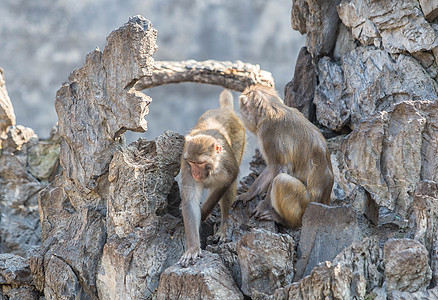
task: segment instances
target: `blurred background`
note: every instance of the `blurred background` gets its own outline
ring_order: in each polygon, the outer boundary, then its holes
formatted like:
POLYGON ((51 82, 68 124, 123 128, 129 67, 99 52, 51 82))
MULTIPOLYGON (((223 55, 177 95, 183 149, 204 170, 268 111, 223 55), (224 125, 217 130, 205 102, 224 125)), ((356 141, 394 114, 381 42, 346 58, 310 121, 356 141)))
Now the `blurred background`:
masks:
MULTIPOLYGON (((72 70, 83 65, 86 54, 98 47, 103 51, 106 38, 112 31, 128 21, 130 16, 141 15, 149 19, 158 31, 158 49, 154 56, 155 60, 184 60, 188 59, 203 60, 209 59, 247 62, 260 65, 261 69, 271 72, 274 77, 277 90, 282 97, 284 87, 292 78, 299 49, 304 45, 305 38, 291 28, 291 0, 127 0, 0 0, 0 66, 4 71, 8 92, 14 107, 18 124, 33 128, 40 138, 46 138, 57 121, 54 103, 56 92, 72 70)), ((199 116, 206 110, 216 106, 221 87, 189 83, 175 85, 167 85, 143 91, 153 98, 147 118, 149 130, 145 133, 128 135, 128 142, 140 137, 152 139, 168 129, 184 134, 194 126, 199 116)), ((255 140, 249 136, 245 162, 254 154, 255 140)), ((234 93, 236 109, 238 93, 234 93)))

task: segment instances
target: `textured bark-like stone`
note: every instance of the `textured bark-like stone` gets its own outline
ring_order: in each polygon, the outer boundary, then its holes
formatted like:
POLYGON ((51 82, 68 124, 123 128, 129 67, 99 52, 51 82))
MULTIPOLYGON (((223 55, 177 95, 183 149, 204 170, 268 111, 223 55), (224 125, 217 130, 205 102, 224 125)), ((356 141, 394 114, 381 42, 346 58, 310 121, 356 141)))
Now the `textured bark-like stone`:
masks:
POLYGON ((241 290, 247 296, 252 297, 260 295, 271 295, 278 288, 292 283, 294 273, 293 266, 295 241, 289 235, 272 233, 265 230, 257 229, 243 236, 237 244, 237 252, 242 273, 242 283, 241 290))
MULTIPOLYGON (((142 93, 133 89, 133 85, 137 82, 140 77, 150 74, 154 66, 151 56, 155 51, 157 47, 155 43, 157 33, 150 22, 139 15, 133 18, 120 28, 112 32, 108 38, 104 51, 96 50, 87 55, 86 62, 82 68, 74 70, 70 75, 68 81, 58 90, 55 105, 59 121, 59 134, 62 138, 60 160, 71 185, 67 190, 67 194, 76 190, 82 193, 87 193, 96 188, 99 177, 107 171, 112 156, 119 143, 120 135, 127 130, 142 132, 147 129, 145 117, 148 112, 148 105, 152 100, 142 93)), ((81 205, 79 202, 73 205, 81 205)))
POLYGON ((162 214, 167 207, 167 198, 175 181, 174 177, 179 173, 180 166, 179 161, 184 144, 184 136, 168 131, 153 141, 148 141, 140 139, 127 147, 115 152, 109 168, 109 181, 110 181, 107 218, 109 235, 116 234, 120 237, 125 237, 136 227, 140 226, 145 219, 151 215, 162 214))
POLYGON ((301 49, 297 59, 294 76, 291 82, 288 83, 285 87, 285 94, 284 101, 286 105, 296 108, 303 113, 306 118, 313 122, 315 121, 315 109, 313 103, 314 94, 317 83, 317 78, 311 55, 307 51, 305 47, 301 48, 301 49))
POLYGON ((392 111, 377 114, 373 117, 365 120, 343 141, 342 150, 345 154, 345 162, 347 167, 346 176, 351 182, 363 186, 378 206, 383 206, 400 214, 405 218, 412 206, 413 196, 420 179, 435 180, 437 167, 434 158, 436 154, 436 147, 432 145, 437 138, 438 132, 435 125, 436 121, 435 116, 438 102, 426 101, 410 101, 397 104, 392 111))
POLYGON ((39 143, 37 137, 32 129, 18 125, 9 128, 3 141, 3 150, 0 157, 0 252, 13 253, 25 257, 29 249, 40 244, 41 240, 40 233, 40 227, 37 203, 37 198, 38 192, 44 188, 47 183, 42 183, 29 173, 27 166, 28 164, 28 150, 39 143))
POLYGON ((159 61, 155 62, 155 68, 151 75, 144 76, 135 84, 134 89, 141 90, 166 84, 188 82, 194 82, 198 83, 220 85, 228 89, 242 92, 248 86, 256 84, 262 84, 268 86, 274 87, 274 80, 271 73, 260 69, 260 65, 253 65, 248 63, 244 63, 240 61, 234 62, 227 62, 211 60, 203 61, 187 60, 189 61, 159 61))
POLYGON ((159 282, 160 274, 166 269, 179 260, 184 251, 184 228, 181 220, 168 215, 161 217, 150 217, 139 227, 133 229, 131 233, 125 237, 111 236, 104 247, 102 259, 98 270, 97 281, 97 287, 100 300, 108 300, 149 299, 154 296, 159 282))
POLYGON ((427 21, 432 22, 437 16, 438 18, 438 4, 436 1, 430 0, 419 0, 421 8, 424 14, 427 21))
POLYGON ((3 71, 0 67, 0 147, 2 143, 1 140, 4 136, 6 132, 8 127, 15 125, 15 115, 13 107, 6 88, 4 75, 3 71))
POLYGON ((360 47, 344 55, 340 65, 327 58, 321 59, 318 64, 319 74, 319 84, 316 90, 314 99, 317 119, 321 124, 333 130, 338 131, 347 126, 353 129, 364 119, 379 111, 390 111, 394 105, 403 101, 416 100, 432 100, 438 97, 438 85, 424 69, 418 61, 409 56, 403 55, 392 57, 384 51, 370 47, 360 47))
POLYGON ((301 236, 298 246, 298 259, 296 265, 296 272, 294 278, 295 282, 310 274, 313 268, 321 262, 333 260, 344 248, 361 239, 362 234, 357 224, 355 212, 351 208, 343 206, 333 207, 317 203, 309 203, 309 204, 303 216, 303 222, 301 236))
POLYGON ((389 292, 396 290, 404 292, 410 292, 425 291, 430 282, 431 278, 431 270, 428 263, 428 253, 425 247, 417 241, 409 239, 390 239, 385 243, 384 248, 385 279, 386 285, 386 291, 389 292))
POLYGON ((244 298, 234 282, 230 273, 222 263, 218 255, 204 252, 204 257, 198 260, 194 265, 187 268, 183 268, 178 265, 172 266, 164 271, 161 275, 157 293, 157 299, 230 299, 242 299, 244 298))
POLYGON ((339 16, 344 24, 352 29, 353 36, 357 39, 364 45, 374 45, 378 47, 383 46, 385 50, 391 53, 401 53, 405 51, 412 53, 431 50, 438 45, 438 39, 432 27, 424 18, 424 16, 420 9, 418 1, 412 0, 399 1, 395 0, 371 1, 363 1, 355 0, 351 1, 343 0, 338 8, 339 16))
POLYGON ((341 1, 339 0, 293 0, 292 9, 292 28, 299 31, 303 34, 306 34, 306 47, 313 57, 317 57, 330 54, 334 47, 336 40, 337 33, 340 20, 336 8, 341 1))

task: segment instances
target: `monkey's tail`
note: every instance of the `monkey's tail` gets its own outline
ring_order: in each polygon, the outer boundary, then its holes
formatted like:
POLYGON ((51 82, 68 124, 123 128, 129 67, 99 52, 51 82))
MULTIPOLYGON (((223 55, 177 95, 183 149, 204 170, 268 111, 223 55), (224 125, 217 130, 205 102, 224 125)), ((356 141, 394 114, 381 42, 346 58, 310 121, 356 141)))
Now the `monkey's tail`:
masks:
POLYGON ((224 89, 221 93, 219 99, 220 107, 223 108, 234 109, 233 100, 233 96, 230 90, 224 89))

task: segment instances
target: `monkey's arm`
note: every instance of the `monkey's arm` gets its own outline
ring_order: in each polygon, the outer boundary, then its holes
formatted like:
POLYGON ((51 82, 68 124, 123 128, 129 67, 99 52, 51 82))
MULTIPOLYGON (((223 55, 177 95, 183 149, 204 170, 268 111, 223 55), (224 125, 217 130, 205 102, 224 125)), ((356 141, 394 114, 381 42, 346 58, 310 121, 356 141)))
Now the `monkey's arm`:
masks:
POLYGON ((182 175, 182 210, 186 239, 186 251, 182 256, 179 262, 183 267, 185 267, 194 262, 201 254, 199 234, 200 218, 200 200, 202 192, 202 187, 194 181, 190 174, 186 174, 191 171, 183 170, 182 175))
POLYGON ((244 204, 252 199, 256 196, 262 193, 268 189, 268 187, 274 176, 274 172, 271 171, 269 167, 266 167, 262 172, 256 179, 247 192, 239 196, 239 200, 243 201, 244 204))

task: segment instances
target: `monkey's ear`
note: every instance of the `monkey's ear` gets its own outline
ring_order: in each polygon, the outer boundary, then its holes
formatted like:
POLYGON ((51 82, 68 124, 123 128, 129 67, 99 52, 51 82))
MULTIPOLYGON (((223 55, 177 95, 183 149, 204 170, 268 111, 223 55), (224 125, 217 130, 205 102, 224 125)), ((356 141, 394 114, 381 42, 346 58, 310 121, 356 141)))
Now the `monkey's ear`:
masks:
POLYGON ((222 152, 223 148, 222 147, 219 143, 216 143, 213 145, 215 148, 216 153, 218 153, 222 152))
POLYGON ((244 95, 240 95, 239 97, 239 101, 244 105, 246 105, 248 101, 248 97, 244 95))

